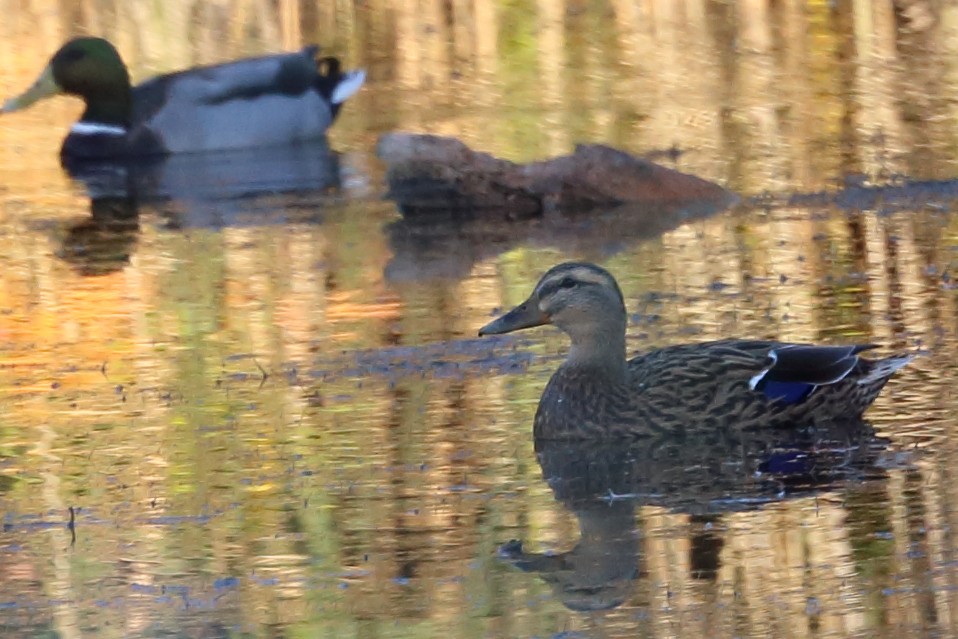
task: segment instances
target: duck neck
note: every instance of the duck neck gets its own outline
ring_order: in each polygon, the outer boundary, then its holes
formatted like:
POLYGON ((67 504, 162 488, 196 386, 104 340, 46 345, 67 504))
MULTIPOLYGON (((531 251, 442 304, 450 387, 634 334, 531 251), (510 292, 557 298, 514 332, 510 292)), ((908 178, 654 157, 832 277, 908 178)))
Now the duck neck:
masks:
POLYGON ((613 381, 625 381, 627 371, 624 326, 619 330, 614 330, 591 331, 571 336, 571 347, 567 357, 566 364, 577 368, 589 368, 611 377, 613 381))
POLYGON ((92 97, 86 99, 86 108, 81 118, 82 122, 116 126, 124 128, 129 128, 132 107, 131 94, 128 90, 124 92, 117 92, 111 95, 92 97))

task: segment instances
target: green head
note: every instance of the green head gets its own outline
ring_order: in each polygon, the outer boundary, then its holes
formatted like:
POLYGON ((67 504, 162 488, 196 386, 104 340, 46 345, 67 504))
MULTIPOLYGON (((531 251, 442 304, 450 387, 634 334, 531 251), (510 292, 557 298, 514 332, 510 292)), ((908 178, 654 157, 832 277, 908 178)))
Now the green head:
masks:
POLYGON ((132 105, 131 87, 128 71, 114 46, 102 38, 80 37, 69 41, 60 48, 34 83, 26 92, 7 101, 0 112, 10 112, 23 109, 44 98, 59 94, 67 94, 79 96, 85 100, 87 108, 81 120, 128 126, 132 105))

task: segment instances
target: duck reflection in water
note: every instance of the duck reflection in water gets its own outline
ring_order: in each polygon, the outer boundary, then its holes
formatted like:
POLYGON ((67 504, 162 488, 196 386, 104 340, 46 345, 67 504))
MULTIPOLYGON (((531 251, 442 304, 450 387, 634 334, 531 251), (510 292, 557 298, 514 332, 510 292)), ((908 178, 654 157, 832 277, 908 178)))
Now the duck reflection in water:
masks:
POLYGON ((341 185, 339 158, 324 139, 313 143, 292 146, 179 155, 153 158, 140 162, 76 162, 67 167, 72 178, 83 186, 91 199, 90 217, 72 225, 62 240, 59 256, 83 275, 101 275, 124 268, 137 246, 141 215, 155 214, 168 229, 240 227, 287 223, 316 223, 321 221, 323 208, 335 198, 341 185))
POLYGON ((577 612, 613 609, 627 601, 642 570, 641 518, 636 511, 643 506, 656 506, 689 515, 689 567, 691 579, 715 581, 721 566, 724 520, 728 513, 758 509, 774 502, 862 484, 864 480, 878 480, 884 477, 883 443, 866 423, 854 421, 812 431, 761 430, 733 437, 659 438, 653 441, 617 442, 572 442, 537 440, 536 453, 544 477, 558 502, 573 512, 578 521, 581 537, 571 550, 557 553, 527 552, 520 541, 512 540, 499 547, 499 558, 524 571, 538 574, 566 607, 577 612))
POLYGON ((297 222, 329 202, 329 196, 338 192, 341 182, 339 155, 331 149, 325 138, 308 144, 173 155, 139 161, 89 161, 67 165, 69 176, 84 186, 92 200, 127 198, 135 202, 141 210, 148 209, 157 213, 172 227, 218 228, 283 223, 294 217, 297 222))
POLYGON ((58 253, 61 259, 73 266, 79 274, 90 276, 103 275, 120 270, 128 264, 137 244, 140 230, 137 204, 134 199, 126 197, 103 197, 91 201, 91 216, 71 226, 63 239, 58 253))

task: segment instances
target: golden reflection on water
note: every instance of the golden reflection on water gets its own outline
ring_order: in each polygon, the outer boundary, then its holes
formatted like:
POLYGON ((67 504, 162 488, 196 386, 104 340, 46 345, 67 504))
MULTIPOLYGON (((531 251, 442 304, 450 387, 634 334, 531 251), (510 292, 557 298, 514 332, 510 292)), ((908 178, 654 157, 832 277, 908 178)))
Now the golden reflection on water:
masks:
POLYGON ((469 341, 495 310, 520 301, 545 269, 570 255, 561 242, 528 243, 448 259, 457 278, 388 278, 390 264, 410 250, 406 264, 423 264, 414 246, 392 244, 385 227, 398 219, 392 204, 375 200, 383 181, 371 147, 382 130, 410 129, 457 135, 478 148, 519 160, 567 152, 576 141, 600 141, 642 152, 679 148, 678 167, 750 194, 808 192, 833 187, 847 176, 954 178, 955 9, 913 3, 899 15, 886 2, 759 2, 385 2, 61 3, 3 1, 0 89, 7 95, 23 89, 67 35, 88 31, 115 39, 138 80, 152 73, 318 41, 350 65, 370 68, 370 85, 347 104, 331 135, 350 176, 342 199, 321 206, 321 221, 177 230, 147 210, 121 267, 90 278, 63 257, 70 228, 89 216, 89 202, 56 165, 59 143, 79 105, 62 98, 0 120, 0 510, 0 629, 11 636, 289 636, 683 636, 890 636, 955 634, 954 495, 955 256, 958 234, 950 198, 882 214, 833 206, 744 208, 640 242, 611 236, 572 253, 601 261, 620 278, 631 314, 629 348, 735 335, 832 342, 876 341, 893 351, 923 346, 928 352, 893 381, 868 415, 904 462, 890 465, 886 477, 704 520, 652 504, 636 509, 640 571, 620 607, 594 614, 570 611, 543 580, 496 559, 499 544, 521 538, 530 550, 563 552, 578 543, 579 526, 542 480, 529 436, 536 400, 566 343, 547 329, 513 340, 469 341), (692 558, 704 538, 722 541, 711 579, 693 576, 692 558), (65 525, 69 506, 78 508, 75 546, 65 525))

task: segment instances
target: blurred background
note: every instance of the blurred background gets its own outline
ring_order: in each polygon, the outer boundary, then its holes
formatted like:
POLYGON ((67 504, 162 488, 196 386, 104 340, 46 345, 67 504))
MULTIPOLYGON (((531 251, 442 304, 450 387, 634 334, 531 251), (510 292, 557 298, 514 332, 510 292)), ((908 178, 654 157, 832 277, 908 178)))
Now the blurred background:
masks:
MULTIPOLYGON (((119 234, 91 232, 88 186, 72 181, 59 167, 58 148, 82 104, 62 96, 0 119, 0 635, 15 637, 939 637, 958 633, 955 485, 948 479, 956 465, 956 222, 958 4, 927 0, 715 0, 499 1, 133 0, 0 0, 0 94, 24 91, 63 42, 77 34, 103 35, 118 46, 136 82, 166 71, 316 44, 351 68, 367 68, 367 85, 345 105, 329 136, 339 167, 339 185, 306 195, 261 194, 253 205, 181 197, 140 208, 136 224, 119 234), (837 343, 880 343, 884 352, 922 349, 923 355, 894 379, 868 415, 886 448, 867 476, 786 498, 692 508, 642 502, 621 516, 638 529, 635 547, 619 548, 639 568, 618 584, 609 610, 582 613, 551 583, 499 559, 498 547, 514 537, 532 551, 562 553, 578 544, 581 519, 544 481, 530 438, 536 401, 567 345, 557 331, 544 328, 511 338, 477 340, 474 333, 497 312, 523 299, 547 267, 570 258, 596 260, 618 276, 630 312, 629 349, 734 336, 837 343), (613 228, 559 235, 543 224, 504 229, 481 242, 455 225, 409 228, 385 193, 384 168, 374 155, 377 136, 395 130, 453 135, 473 147, 520 163, 569 153, 578 142, 603 142, 718 183, 745 196, 745 205, 653 237, 632 237, 613 228)), ((710 479, 703 474, 671 489, 692 496, 710 479)))

